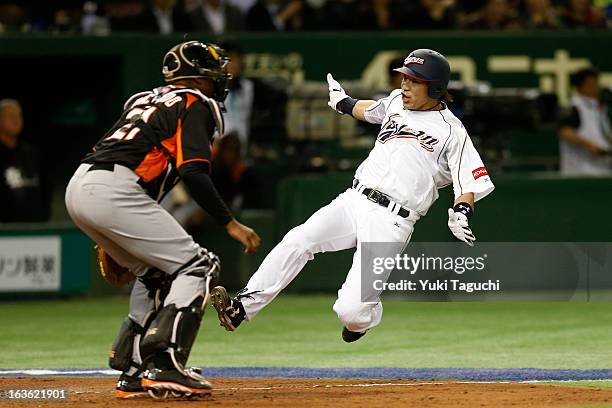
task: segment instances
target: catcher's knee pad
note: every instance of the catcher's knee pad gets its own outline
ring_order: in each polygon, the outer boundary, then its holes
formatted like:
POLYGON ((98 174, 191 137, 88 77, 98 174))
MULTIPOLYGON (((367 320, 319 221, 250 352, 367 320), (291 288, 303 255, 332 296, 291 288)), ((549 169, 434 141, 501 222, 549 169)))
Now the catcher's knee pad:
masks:
POLYGON ((132 366, 138 366, 138 363, 133 361, 132 358, 134 343, 136 336, 144 334, 144 328, 129 318, 127 318, 123 323, 113 344, 109 357, 109 366, 114 369, 121 371, 127 371, 132 366))
POLYGON ((220 260, 218 256, 212 252, 204 248, 200 248, 198 255, 180 269, 176 274, 182 274, 190 276, 200 277, 207 280, 210 280, 211 284, 207 285, 212 287, 218 283, 219 276, 221 269, 220 260))
POLYGON ((186 307, 177 309, 174 304, 166 306, 159 312, 144 336, 140 344, 140 350, 143 360, 152 358, 158 353, 167 351, 175 368, 183 370, 198 332, 203 314, 203 310, 204 296, 198 296, 186 307))
POLYGON ((152 267, 144 274, 137 278, 142 282, 149 292, 149 298, 156 300, 156 305, 162 304, 169 291, 173 281, 176 277, 176 274, 169 275, 157 268, 152 267))

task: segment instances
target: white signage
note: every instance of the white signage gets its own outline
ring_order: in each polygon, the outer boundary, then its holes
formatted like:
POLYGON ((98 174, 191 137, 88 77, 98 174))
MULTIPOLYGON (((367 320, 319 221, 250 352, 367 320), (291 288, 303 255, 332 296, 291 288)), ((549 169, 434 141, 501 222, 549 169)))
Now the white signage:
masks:
POLYGON ((57 236, 37 237, 0 237, 0 292, 33 291, 56 291, 60 289, 61 277, 61 238, 57 236))

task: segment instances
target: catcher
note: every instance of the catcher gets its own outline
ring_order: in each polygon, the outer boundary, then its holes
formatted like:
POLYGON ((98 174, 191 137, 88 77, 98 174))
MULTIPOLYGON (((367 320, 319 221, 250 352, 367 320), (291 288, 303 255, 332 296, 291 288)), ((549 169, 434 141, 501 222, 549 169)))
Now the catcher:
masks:
POLYGON ((218 276, 220 264, 217 256, 196 244, 192 238, 159 203, 180 178, 190 190, 195 201, 222 225, 230 236, 243 244, 247 254, 259 249, 260 239, 254 231, 235 220, 216 190, 209 176, 212 139, 223 135, 223 104, 231 77, 225 69, 229 60, 217 45, 190 41, 175 46, 164 56, 162 72, 167 85, 132 96, 125 104, 121 117, 84 159, 70 181, 66 191, 66 207, 75 224, 97 243, 102 274, 111 283, 124 284, 136 278, 130 297, 129 314, 119 331, 110 355, 109 366, 122 372, 116 388, 116 395, 121 398, 150 394, 155 397, 200 395, 209 393, 212 385, 195 369, 187 369, 185 365, 197 334, 212 282, 218 276))

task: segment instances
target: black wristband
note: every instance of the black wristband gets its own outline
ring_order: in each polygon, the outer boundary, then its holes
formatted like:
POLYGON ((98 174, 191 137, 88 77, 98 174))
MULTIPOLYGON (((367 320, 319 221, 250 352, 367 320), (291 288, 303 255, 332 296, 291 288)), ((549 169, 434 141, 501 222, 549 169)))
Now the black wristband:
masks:
POLYGON ((352 111, 358 100, 353 98, 349 96, 346 97, 339 102, 337 104, 337 109, 343 113, 348 114, 352 116, 352 111))
POLYGON ((470 204, 469 204, 465 202, 461 202, 456 204, 453 208, 454 212, 459 212, 465 215, 468 219, 468 221, 472 217, 474 212, 473 209, 470 204))

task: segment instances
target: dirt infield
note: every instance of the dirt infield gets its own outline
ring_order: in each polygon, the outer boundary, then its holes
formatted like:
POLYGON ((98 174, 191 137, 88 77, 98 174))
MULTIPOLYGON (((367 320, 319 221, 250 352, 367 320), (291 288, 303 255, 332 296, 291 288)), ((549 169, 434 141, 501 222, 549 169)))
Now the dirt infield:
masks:
POLYGON ((190 401, 169 400, 160 402, 147 399, 119 400, 113 396, 114 378, 64 377, 22 377, 18 378, 0 378, 0 390, 19 389, 69 389, 68 399, 62 402, 39 400, 18 401, 5 398, 0 401, 0 407, 15 407, 20 405, 28 407, 58 405, 80 407, 84 406, 105 407, 164 407, 192 406, 231 407, 242 406, 257 407, 289 407, 293 408, 308 407, 404 407, 408 406, 425 407, 564 407, 606 404, 612 403, 612 389, 600 388, 584 388, 516 383, 493 383, 447 382, 441 381, 421 382, 405 380, 362 380, 258 378, 212 378, 215 388, 209 397, 190 401))

